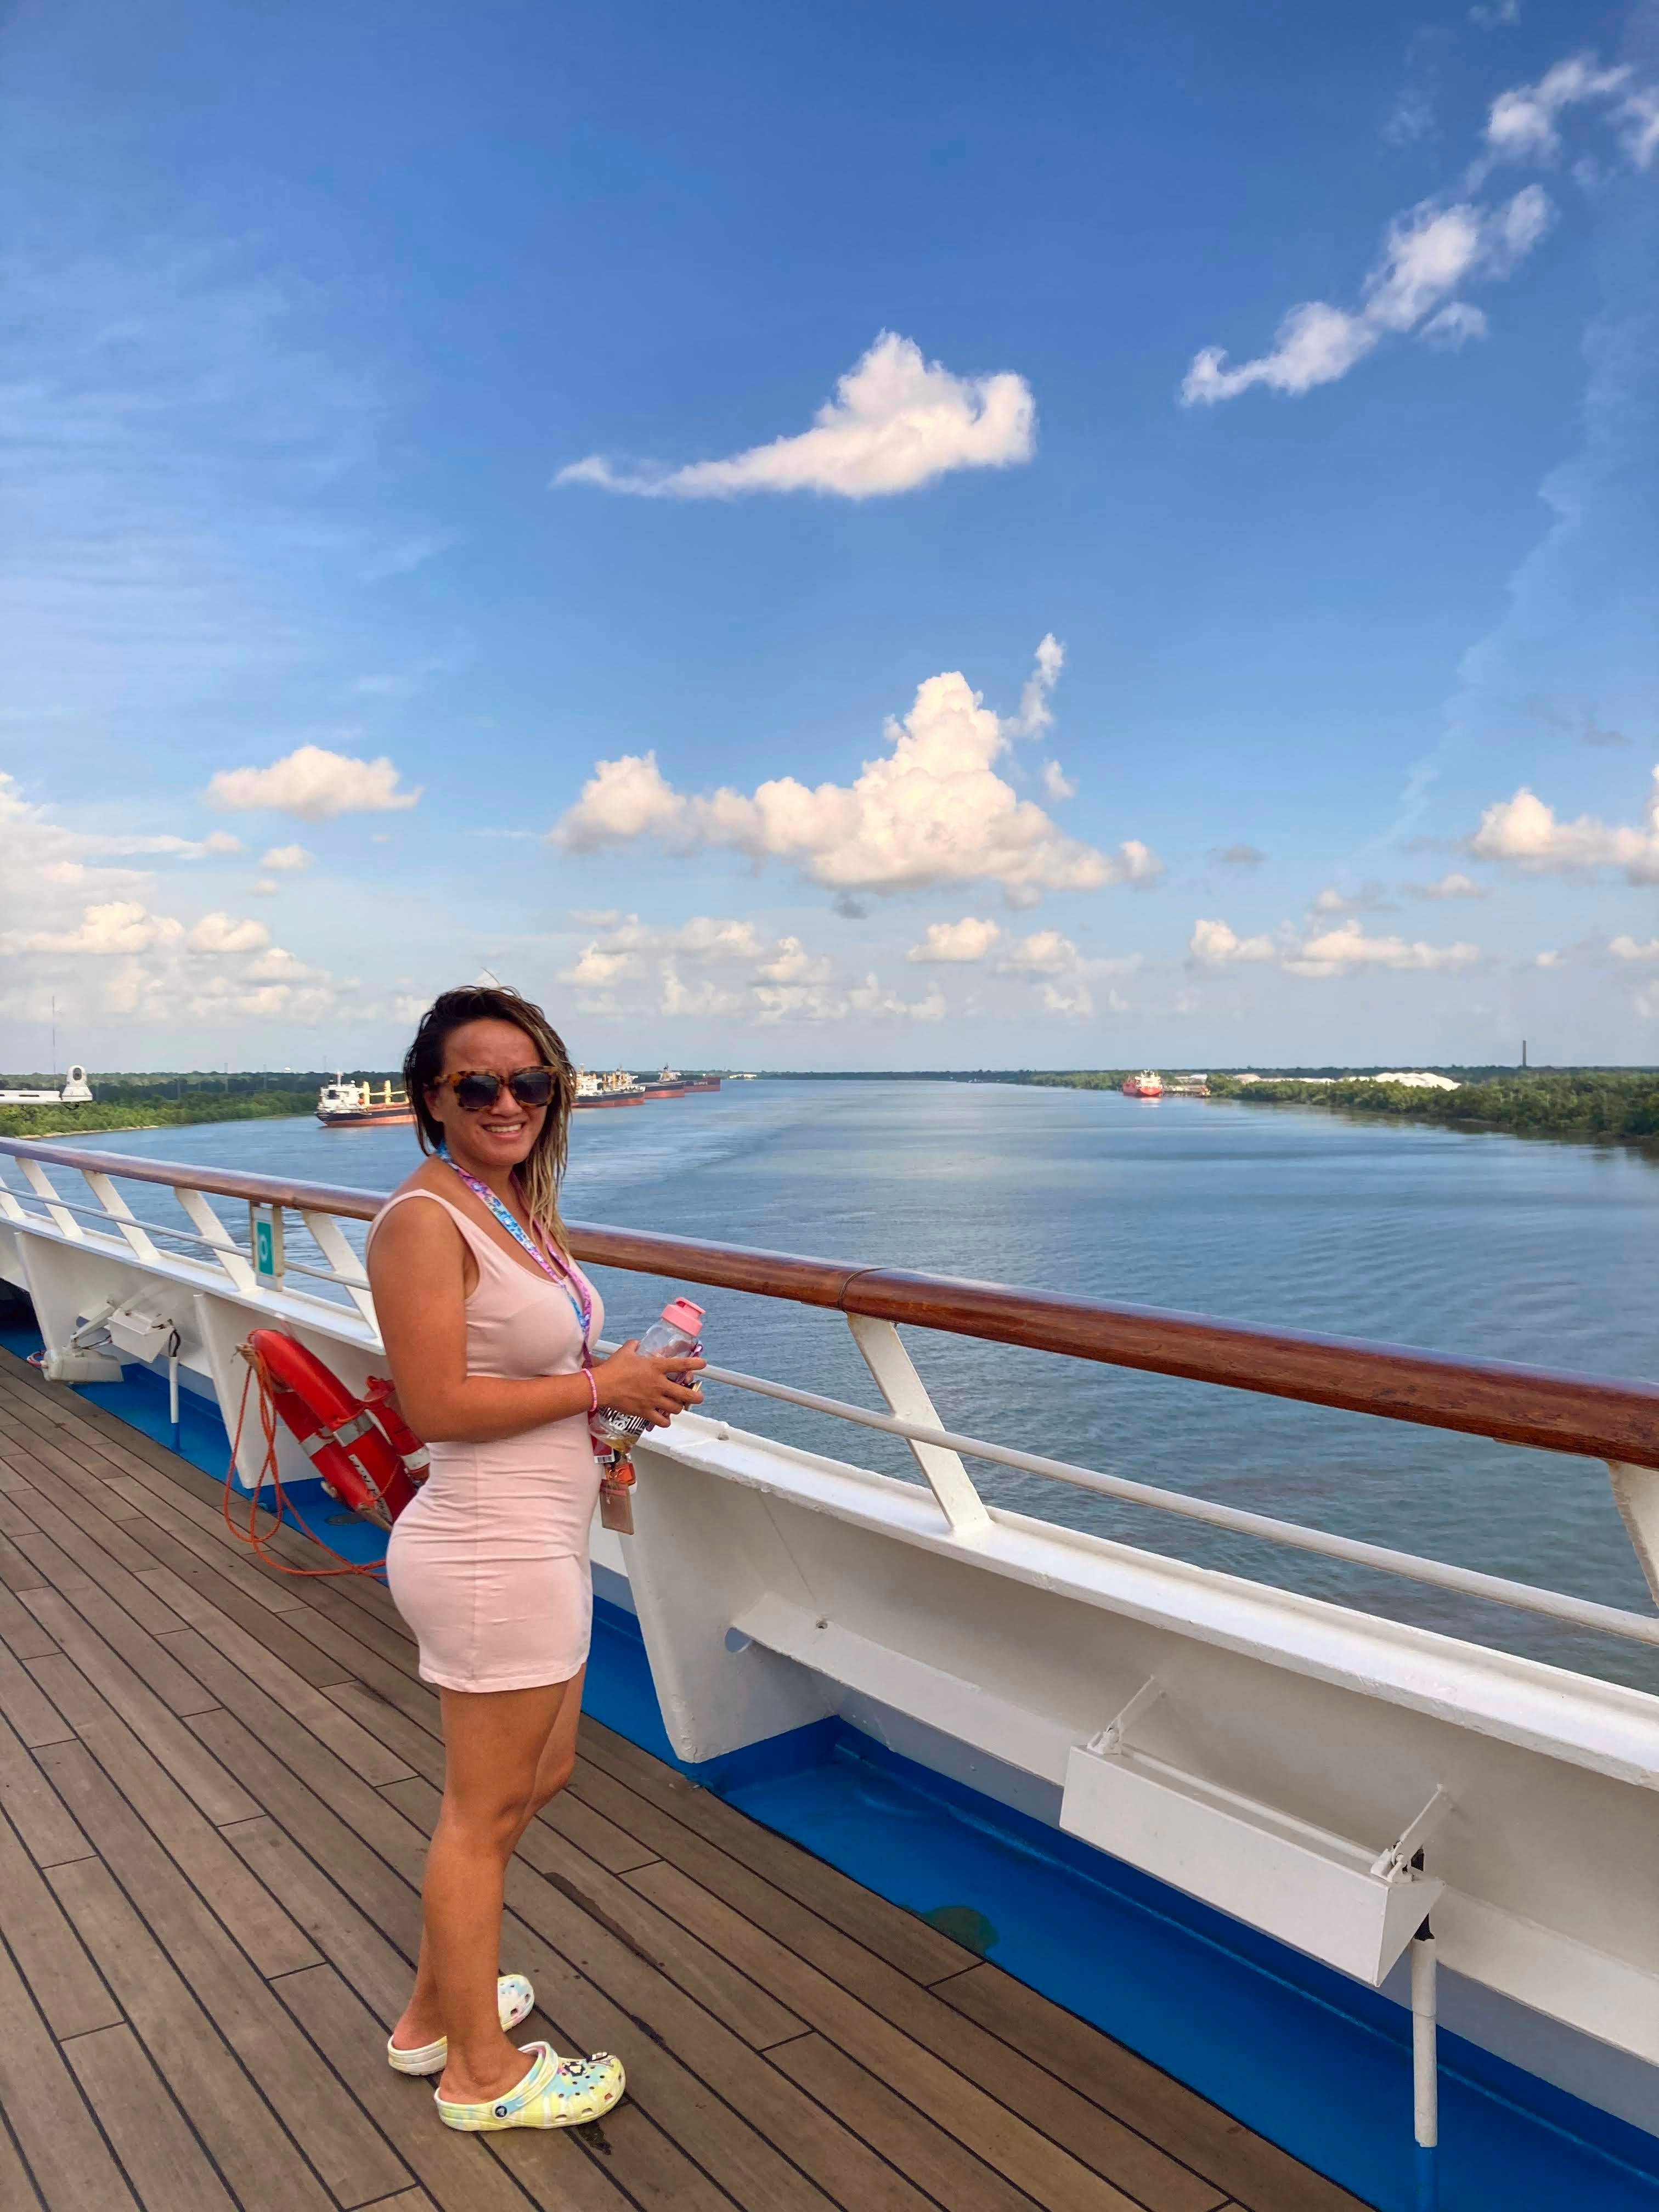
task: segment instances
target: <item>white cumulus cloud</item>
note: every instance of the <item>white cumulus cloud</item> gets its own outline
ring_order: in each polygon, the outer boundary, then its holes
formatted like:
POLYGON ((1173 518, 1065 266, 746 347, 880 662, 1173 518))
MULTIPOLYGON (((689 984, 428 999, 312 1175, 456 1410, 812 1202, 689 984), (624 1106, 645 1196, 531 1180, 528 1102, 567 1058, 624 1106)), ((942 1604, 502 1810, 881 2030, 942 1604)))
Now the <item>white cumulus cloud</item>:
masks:
POLYGON ((239 920, 224 912, 216 910, 202 917, 189 932, 188 941, 193 950, 214 953, 239 953, 258 951, 270 945, 270 933, 264 924, 252 919, 239 920))
POLYGON ((1065 973, 1077 966, 1079 955, 1076 945, 1056 930, 1051 929, 1031 933, 1013 945, 998 966, 1002 973, 1051 975, 1065 973))
POLYGON ((612 491, 649 496, 724 497, 758 491, 813 490, 856 499, 910 490, 957 469, 1007 466, 1030 460, 1034 449, 1035 403, 1029 384, 1015 373, 958 378, 938 362, 927 362, 913 340, 884 331, 857 364, 838 380, 834 398, 818 410, 811 429, 726 458, 679 467, 618 466, 605 455, 591 455, 560 471, 556 483, 588 483, 612 491))
POLYGON ((396 811, 413 807, 422 795, 419 787, 412 791, 399 789, 399 772, 386 756, 369 762, 307 743, 264 769, 247 767, 216 773, 205 793, 209 804, 222 811, 271 810, 287 812, 306 821, 319 822, 345 812, 396 811))
POLYGON ((1454 969, 1468 964, 1480 957, 1478 946, 1462 942, 1439 947, 1420 941, 1408 941, 1397 935, 1366 936, 1358 919, 1351 919, 1332 930, 1307 939, 1282 963, 1289 973, 1319 978, 1370 966, 1395 970, 1428 970, 1454 969))
POLYGON ((939 922, 928 925, 923 939, 907 951, 906 958, 909 963, 974 963, 982 959, 1001 938, 1002 931, 995 921, 969 916, 955 922, 939 922))
POLYGON ((781 940, 774 955, 755 969, 757 981, 778 984, 823 984, 830 981, 834 966, 828 956, 810 956, 799 938, 790 934, 781 940))
POLYGON ((259 865, 264 869, 281 872, 300 872, 307 870, 314 864, 315 855, 301 844, 291 844, 270 848, 262 857, 259 865))
POLYGON ((1200 964, 1219 967, 1244 963, 1271 963, 1294 975, 1321 978, 1374 967, 1399 972, 1455 969, 1480 959, 1480 948, 1463 941, 1443 947, 1393 934, 1367 935, 1359 919, 1353 915, 1334 927, 1302 938, 1287 929, 1275 939, 1264 934, 1242 939, 1224 921, 1199 919, 1188 949, 1200 964))
POLYGON ((1657 766, 1641 826, 1607 824, 1589 814, 1565 822, 1527 787, 1486 810, 1468 848, 1474 857, 1504 863, 1529 875, 1575 875, 1607 868, 1620 870, 1632 884, 1659 883, 1659 769, 1657 766))
POLYGON ((79 926, 61 931, 9 932, 3 942, 8 951, 112 955, 136 953, 178 944, 185 938, 184 925, 175 918, 151 913, 141 901, 113 900, 85 906, 79 926))
POLYGON ((1015 902, 1030 902, 1048 890, 1093 889, 1117 882, 1142 886, 1158 878, 1162 865, 1144 842, 1128 839, 1109 855, 1066 835, 1039 805, 1019 796, 994 765, 1013 741, 1010 729, 956 672, 924 680, 908 716, 886 723, 887 755, 866 762, 853 784, 807 787, 792 776, 769 781, 748 795, 726 787, 706 798, 684 795, 664 778, 653 752, 599 763, 551 836, 564 849, 587 851, 651 835, 681 850, 724 848, 793 865, 812 882, 837 891, 894 893, 951 883, 994 882, 1015 902))
POLYGON ((1253 963, 1272 961, 1279 950, 1271 938, 1262 934, 1242 939, 1224 920, 1198 918, 1188 948, 1194 959, 1206 965, 1220 965, 1236 962, 1253 963))
POLYGON ((1640 943, 1629 934, 1622 934, 1610 940, 1607 950, 1616 957, 1628 962, 1646 962, 1659 961, 1659 937, 1640 943))

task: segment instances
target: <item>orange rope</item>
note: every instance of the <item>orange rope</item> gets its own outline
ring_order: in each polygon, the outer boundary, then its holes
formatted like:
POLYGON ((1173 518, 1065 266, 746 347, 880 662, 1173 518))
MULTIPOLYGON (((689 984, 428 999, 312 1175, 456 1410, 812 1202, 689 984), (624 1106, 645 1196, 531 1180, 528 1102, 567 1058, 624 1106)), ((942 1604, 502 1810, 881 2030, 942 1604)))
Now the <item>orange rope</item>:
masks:
POLYGON ((244 1346, 247 1366, 223 1493, 223 1515, 227 1527, 237 1540, 248 1545, 265 1563, 284 1574, 304 1577, 366 1577, 385 1582, 384 1563, 349 1561, 310 1527, 297 1506, 287 1498, 278 1468, 276 1448, 276 1418, 272 1385, 264 1359, 244 1346), (231 1515, 231 1500, 246 1416, 248 1389, 257 1373, 259 1384, 259 1414, 265 1449, 260 1474, 249 1495, 246 1528, 239 1528, 231 1515), (322 1568, 301 1567, 288 1565, 267 1548, 290 1514, 301 1529, 340 1565, 322 1568), (260 1486, 268 1477, 276 1495, 276 1520, 270 1528, 262 1532, 257 1528, 260 1486))

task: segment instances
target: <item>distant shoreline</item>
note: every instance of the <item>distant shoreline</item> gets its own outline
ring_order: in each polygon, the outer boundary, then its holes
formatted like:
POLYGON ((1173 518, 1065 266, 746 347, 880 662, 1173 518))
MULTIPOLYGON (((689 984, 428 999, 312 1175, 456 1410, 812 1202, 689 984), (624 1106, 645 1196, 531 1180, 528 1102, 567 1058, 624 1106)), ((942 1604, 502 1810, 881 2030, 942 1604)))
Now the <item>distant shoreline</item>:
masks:
POLYGON ((166 1127, 198 1126, 232 1121, 285 1118, 315 1113, 315 1096, 310 1092, 268 1091, 214 1096, 210 1093, 179 1100, 96 1100, 80 1106, 48 1104, 0 1108, 0 1135, 19 1138, 58 1138, 96 1133, 100 1135, 166 1127), (134 1121, 135 1110, 145 1118, 134 1121))

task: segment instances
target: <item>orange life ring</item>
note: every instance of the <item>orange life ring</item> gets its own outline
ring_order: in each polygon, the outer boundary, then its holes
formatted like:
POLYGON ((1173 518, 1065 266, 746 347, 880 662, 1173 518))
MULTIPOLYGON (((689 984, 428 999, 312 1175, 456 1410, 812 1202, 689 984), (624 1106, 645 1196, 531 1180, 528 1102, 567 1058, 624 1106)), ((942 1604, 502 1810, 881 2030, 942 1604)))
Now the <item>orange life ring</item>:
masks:
POLYGON ((371 1378, 368 1397, 356 1398, 324 1364, 293 1338, 276 1329, 258 1329, 247 1339, 247 1351, 270 1386, 276 1412, 307 1455, 325 1486, 348 1508, 388 1528, 411 1501, 428 1461, 425 1449, 390 1404, 391 1386, 381 1378, 371 1378))

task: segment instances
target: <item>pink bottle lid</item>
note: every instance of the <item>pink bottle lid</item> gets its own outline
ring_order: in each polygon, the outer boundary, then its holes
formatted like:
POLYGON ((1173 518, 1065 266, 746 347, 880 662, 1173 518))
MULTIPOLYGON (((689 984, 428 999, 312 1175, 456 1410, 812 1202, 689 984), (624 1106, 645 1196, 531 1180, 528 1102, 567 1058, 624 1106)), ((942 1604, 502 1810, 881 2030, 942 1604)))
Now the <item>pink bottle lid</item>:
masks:
POLYGON ((680 1296, 664 1307, 661 1316, 663 1322, 693 1339, 700 1334, 705 1310, 702 1307, 680 1296))

